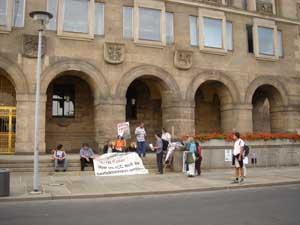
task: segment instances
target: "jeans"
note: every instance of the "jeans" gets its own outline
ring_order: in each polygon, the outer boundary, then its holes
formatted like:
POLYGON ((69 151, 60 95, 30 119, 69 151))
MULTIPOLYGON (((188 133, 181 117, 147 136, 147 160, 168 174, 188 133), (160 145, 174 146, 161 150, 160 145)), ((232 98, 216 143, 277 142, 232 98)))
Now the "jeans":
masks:
POLYGON ((59 166, 59 164, 63 164, 63 166, 64 170, 67 170, 67 159, 61 160, 55 159, 54 163, 54 167, 56 171, 57 170, 59 166))
POLYGON ((137 142, 137 152, 140 157, 142 156, 145 157, 146 155, 146 151, 145 147, 146 149, 145 141, 141 141, 143 142, 137 142))
POLYGON ((157 162, 158 172, 162 174, 163 174, 163 152, 158 153, 156 154, 157 162))

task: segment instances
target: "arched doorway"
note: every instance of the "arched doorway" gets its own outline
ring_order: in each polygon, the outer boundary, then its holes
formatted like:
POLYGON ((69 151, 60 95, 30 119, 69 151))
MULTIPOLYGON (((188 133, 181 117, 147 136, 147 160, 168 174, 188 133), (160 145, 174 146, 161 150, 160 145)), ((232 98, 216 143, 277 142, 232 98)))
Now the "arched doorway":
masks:
POLYGON ((67 71, 59 74, 49 85, 47 91, 46 120, 46 146, 47 152, 53 148, 58 144, 63 144, 66 150, 70 152, 78 153, 82 143, 87 143, 95 149, 97 146, 95 140, 94 113, 94 96, 89 84, 85 80, 87 75, 79 71, 67 71))
POLYGON ((126 121, 130 122, 131 133, 132 135, 131 141, 135 141, 135 137, 134 133, 135 129, 139 124, 140 121, 144 122, 147 135, 147 140, 152 143, 155 139, 154 136, 155 132, 161 131, 163 125, 162 116, 162 100, 164 97, 166 91, 168 90, 164 84, 164 82, 158 78, 151 76, 143 76, 134 80, 129 86, 126 93, 126 121))
POLYGON ((281 132, 285 131, 284 113, 282 111, 283 101, 280 92, 274 86, 266 84, 267 85, 262 85, 257 88, 254 93, 252 98, 253 112, 252 110, 253 126, 253 132, 281 132))
POLYGON ((228 88, 221 82, 217 81, 206 81, 200 85, 197 90, 195 96, 195 133, 197 134, 202 133, 223 132, 227 131, 226 123, 228 114, 222 113, 222 108, 226 105, 232 103, 232 98, 228 88))
POLYGON ((15 88, 11 81, 8 79, 9 75, 4 71, 0 68, 0 154, 11 154, 15 152, 15 148, 16 118, 16 93, 15 88))

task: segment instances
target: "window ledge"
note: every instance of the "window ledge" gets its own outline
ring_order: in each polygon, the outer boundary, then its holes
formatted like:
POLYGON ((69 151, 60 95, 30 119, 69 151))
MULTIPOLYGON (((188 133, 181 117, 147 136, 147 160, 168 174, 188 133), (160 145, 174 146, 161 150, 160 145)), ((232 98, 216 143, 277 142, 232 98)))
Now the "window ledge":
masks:
POLYGON ((274 62, 279 61, 279 57, 273 56, 266 56, 258 55, 260 56, 255 56, 256 59, 260 61, 265 61, 274 62))
POLYGON ((63 34, 58 34, 57 36, 62 39, 76 40, 83 41, 91 41, 95 38, 90 35, 82 34, 77 34, 65 33, 63 34))
POLYGON ((203 47, 205 48, 200 48, 200 52, 209 54, 220 55, 227 55, 228 53, 228 51, 224 49, 218 49, 203 47))
POLYGON ((165 47, 166 45, 161 42, 149 41, 145 41, 137 40, 139 41, 135 41, 135 44, 138 46, 146 47, 155 48, 159 48, 161 49, 165 47))

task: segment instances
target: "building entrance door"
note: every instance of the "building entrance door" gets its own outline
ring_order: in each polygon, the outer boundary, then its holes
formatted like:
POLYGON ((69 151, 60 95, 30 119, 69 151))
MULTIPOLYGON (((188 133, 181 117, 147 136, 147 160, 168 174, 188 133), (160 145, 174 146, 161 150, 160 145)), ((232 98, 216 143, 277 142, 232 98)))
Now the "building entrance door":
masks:
POLYGON ((0 106, 0 154, 14 154, 15 150, 15 143, 16 123, 16 107, 0 106))

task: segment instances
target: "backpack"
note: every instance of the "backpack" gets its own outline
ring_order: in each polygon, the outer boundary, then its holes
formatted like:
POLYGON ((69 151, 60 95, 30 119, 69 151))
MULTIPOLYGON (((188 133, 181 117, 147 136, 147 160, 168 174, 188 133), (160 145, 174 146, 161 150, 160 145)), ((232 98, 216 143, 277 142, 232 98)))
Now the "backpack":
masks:
POLYGON ((243 149, 244 151, 244 157, 248 156, 250 151, 250 149, 248 145, 244 145, 243 149))

